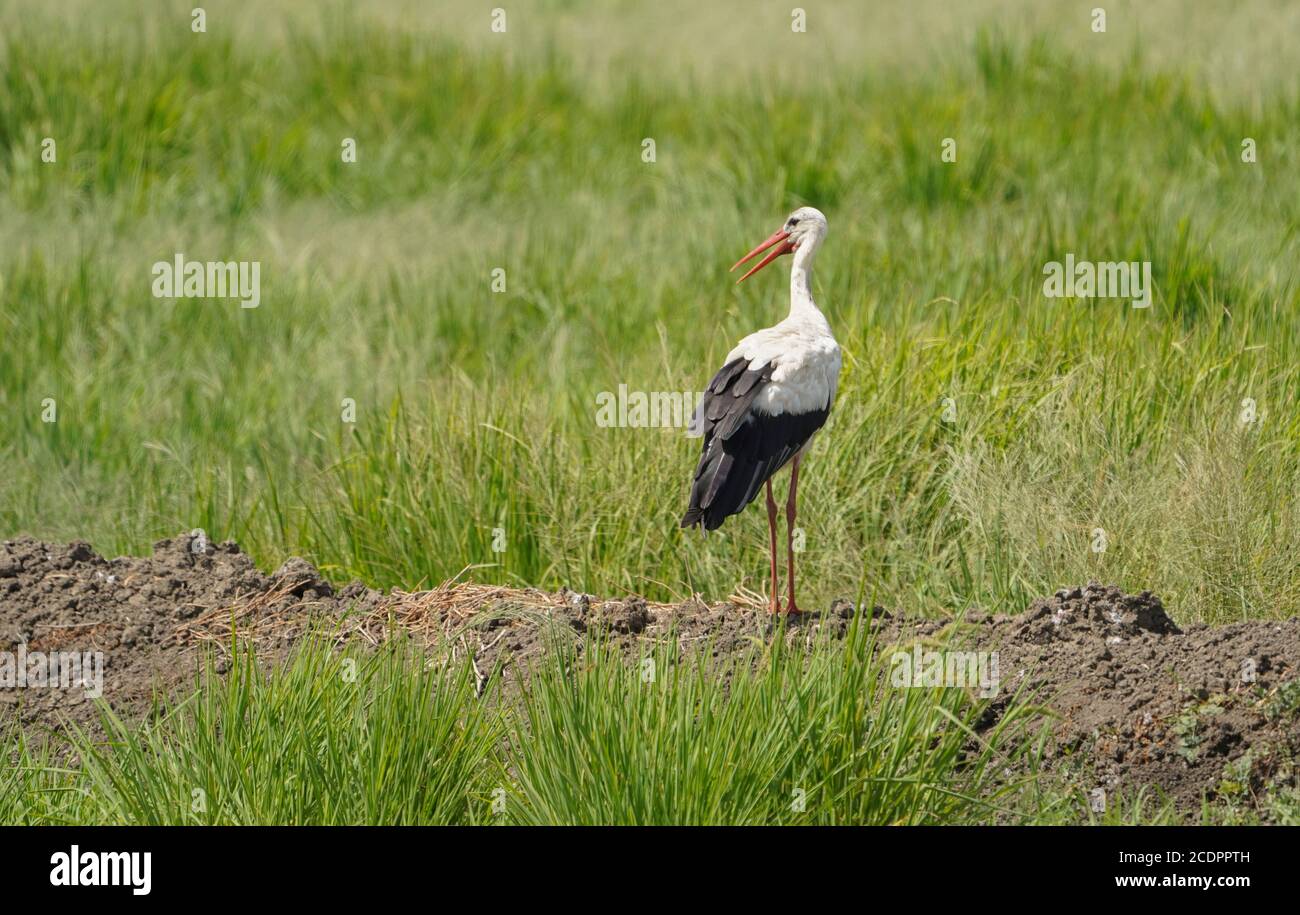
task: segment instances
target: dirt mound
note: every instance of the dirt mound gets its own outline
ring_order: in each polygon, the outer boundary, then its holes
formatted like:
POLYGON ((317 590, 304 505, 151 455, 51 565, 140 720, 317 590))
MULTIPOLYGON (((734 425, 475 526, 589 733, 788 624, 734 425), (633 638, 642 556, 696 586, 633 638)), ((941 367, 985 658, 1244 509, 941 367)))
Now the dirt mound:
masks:
MULTIPOLYGON (((121 711, 129 714, 150 703, 155 687, 166 688, 195 672, 193 658, 177 648, 177 629, 208 610, 237 604, 251 595, 267 594, 274 582, 231 542, 213 545, 200 535, 187 535, 157 542, 152 557, 103 559, 87 543, 51 544, 24 537, 5 542, 0 550, 0 650, 44 657, 57 653, 102 654, 103 694, 121 711)), ((0 685, 0 708, 25 725, 57 725, 64 715, 85 723, 94 720, 93 689, 6 689, 0 685)))
POLYGON ((1300 794, 1293 764, 1300 746, 1300 620, 1247 622, 1218 627, 1194 624, 1181 631, 1167 614, 1160 600, 1148 592, 1133 595, 1093 582, 1037 601, 1016 618, 975 614, 936 630, 929 624, 887 621, 881 633, 885 641, 956 645, 995 656, 1000 683, 987 720, 991 724, 1014 693, 1037 698, 1055 717, 1043 765, 1084 792, 1098 808, 1121 795, 1131 802, 1144 786, 1173 801, 1182 813, 1198 816, 1204 798, 1237 812, 1254 811, 1266 816, 1293 818, 1300 813, 1300 794))
POLYGON ((1083 588, 1062 589, 1050 598, 1042 598, 1033 602, 1021 621, 1016 633, 1017 641, 1045 644, 1063 640, 1075 641, 1099 638, 1113 644, 1142 633, 1176 634, 1180 632, 1166 613, 1159 598, 1146 591, 1136 595, 1127 595, 1115 586, 1104 587, 1094 582, 1083 588))
MULTIPOLYGON (((0 549, 0 659, 23 654, 101 653, 103 695, 122 715, 142 714, 158 692, 191 683, 204 647, 226 653, 234 631, 262 652, 278 656, 319 621, 346 638, 377 644, 394 631, 407 632, 470 657, 481 672, 500 669, 507 681, 557 633, 580 640, 599 633, 629 646, 673 631, 685 647, 708 645, 716 657, 736 655, 772 634, 772 622, 762 608, 729 603, 654 604, 637 597, 611 601, 563 589, 558 593, 461 583, 425 591, 381 593, 357 581, 337 588, 305 560, 293 558, 266 575, 232 542, 213 544, 198 532, 157 542, 151 557, 100 558, 87 543, 51 544, 19 537, 0 549)), ((996 679, 986 719, 991 725, 1015 694, 1034 697, 1052 713, 1044 767, 1094 799, 1133 795, 1144 786, 1156 787, 1190 816, 1198 815, 1203 799, 1277 817, 1279 805, 1297 802, 1295 760, 1300 743, 1300 619, 1178 628, 1156 596, 1091 583, 1035 601, 1023 614, 1009 616, 972 612, 954 620, 906 619, 901 612, 872 611, 880 650, 894 655, 974 651, 991 660, 996 679)), ((60 690, 9 686, 0 660, 0 725, 15 721, 32 732, 96 718, 90 680, 60 690)), ((842 635, 857 611, 842 599, 786 631, 795 640, 821 630, 842 635)))
MULTIPOLYGON (((766 632, 771 623, 764 614, 725 605, 711 608, 699 603, 653 605, 638 597, 609 601, 565 590, 557 594, 463 583, 425 591, 381 593, 356 580, 336 590, 310 562, 294 557, 267 576, 232 542, 213 544, 199 531, 156 542, 151 557, 102 558, 86 543, 54 544, 21 537, 0 545, 0 649, 16 661, 63 652, 102 656, 102 694, 122 714, 142 713, 158 693, 193 682, 205 646, 227 655, 234 634, 263 654, 280 655, 317 624, 344 640, 357 638, 377 645, 395 628, 467 653, 482 671, 491 671, 499 660, 523 661, 542 651, 550 634, 569 634, 575 639, 598 634, 629 641, 672 624, 688 642, 709 638, 719 654, 729 654, 766 632)), ((68 718, 83 724, 95 723, 95 686, 58 689, 22 688, 0 670, 0 725, 13 720, 30 729, 57 728, 68 718)), ((519 664, 509 664, 503 674, 509 680, 519 664)))

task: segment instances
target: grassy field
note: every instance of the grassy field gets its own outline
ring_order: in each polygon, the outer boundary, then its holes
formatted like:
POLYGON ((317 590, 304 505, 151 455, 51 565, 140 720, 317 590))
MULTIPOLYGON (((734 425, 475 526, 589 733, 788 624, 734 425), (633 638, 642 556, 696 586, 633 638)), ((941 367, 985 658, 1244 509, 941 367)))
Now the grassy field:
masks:
POLYGON ((924 66, 819 65, 817 19, 807 35, 773 19, 776 66, 721 83, 633 63, 595 78, 578 65, 579 39, 541 39, 546 3, 496 38, 521 45, 510 54, 339 8, 310 26, 285 14, 282 37, 248 38, 248 7, 212 7, 207 34, 192 34, 185 9, 115 20, 102 36, 90 10, 51 42, 38 13, 15 17, 0 46, 0 199, 5 207, 0 402, 6 422, 0 527, 126 551, 181 529, 234 538, 270 565, 291 552, 314 556, 331 575, 410 586, 458 575, 594 591, 723 597, 739 584, 762 587, 764 520, 755 512, 708 541, 676 530, 696 443, 677 430, 600 428, 594 421, 598 391, 699 391, 734 339, 783 315, 786 288, 774 277, 733 290, 724 268, 797 203, 814 203, 831 217, 816 289, 844 347, 846 366, 834 422, 807 463, 805 583, 817 601, 861 590, 927 612, 975 603, 1011 609, 1058 585, 1095 576, 1157 591, 1187 620, 1295 613, 1300 602, 1297 415, 1296 152, 1300 128, 1293 81, 1226 96, 1209 82, 1146 63, 1143 43, 1116 15, 1103 37, 1067 20, 1037 34, 992 21, 970 29, 924 66), (1157 290, 1154 308, 1135 311, 1119 300, 1044 299, 1042 265, 1064 257, 1151 260, 1157 290), (260 260, 263 305, 150 296, 151 265, 180 251, 190 258, 260 260), (1241 138, 1256 139, 1259 162, 1240 162, 1241 138), (357 138, 358 162, 341 162, 342 138, 357 138), (1238 422, 1245 397, 1259 405, 1253 427, 1238 422), (957 139, 958 162, 940 161, 942 138, 957 139), (57 163, 40 162, 45 136, 57 141, 57 163), (42 399, 57 400, 57 423, 42 422, 42 399), (356 401, 356 423, 341 422, 343 398, 356 401), (656 139, 657 162, 642 161, 643 138, 656 139), (1107 531, 1106 553, 1091 550, 1094 528, 1107 531))
MULTIPOLYGON (((1300 329, 1299 58, 1282 40, 1297 11, 1266 1, 1188 13, 1179 3, 1115 4, 1105 35, 1091 32, 1087 11, 1065 3, 900 4, 867 15, 851 2, 808 7, 808 33, 792 33, 788 6, 539 2, 511 6, 504 35, 477 4, 327 5, 209 3, 206 34, 191 32, 190 3, 113 3, 8 4, 0 22, 0 534, 90 540, 103 552, 141 551, 152 539, 194 528, 237 541, 265 567, 304 554, 332 578, 411 588, 455 577, 668 600, 765 588, 765 518, 752 510, 706 540, 677 529, 699 443, 678 429, 604 428, 595 421, 600 391, 700 391, 736 339, 785 315, 787 285, 770 272, 736 289, 726 268, 798 204, 819 206, 831 224, 814 285, 846 358, 835 415, 804 466, 801 604, 822 605, 841 594, 933 614, 977 606, 1016 613, 1036 596, 1093 578, 1160 593, 1179 622, 1290 616, 1300 612, 1300 329), (1042 267, 1065 258, 1151 262, 1155 305, 1137 310, 1121 299, 1046 299, 1042 267), (179 252, 194 260, 260 261, 261 304, 151 296, 152 265, 179 252), (357 162, 342 162, 343 139, 356 139, 357 162), (956 140, 957 161, 940 159, 944 138, 956 140), (1255 141, 1258 161, 1242 162, 1243 138, 1255 141)), ((614 807, 574 805, 562 776, 528 756, 489 763, 505 723, 471 721, 451 735, 450 771, 427 772, 377 735, 347 765, 392 765, 481 800, 495 782, 482 766, 511 766, 529 802, 509 816, 568 822, 614 816, 614 807)), ((46 818, 155 820, 168 735, 141 735, 125 760, 90 759, 100 807, 46 810, 46 818)), ((322 821, 468 821, 483 808, 442 809, 435 798, 349 794, 322 821)), ((773 753, 782 786, 833 778, 791 773, 787 746, 752 746, 778 687, 758 675, 741 711, 717 710, 737 754, 773 753)), ((973 820, 976 809, 899 796, 872 808, 816 807, 855 821, 973 820)), ((692 819, 773 820, 716 779, 711 792, 681 785, 692 819)), ((576 690, 526 708, 531 731, 553 741, 561 723, 609 713, 576 690)), ((295 816, 295 800, 249 785, 245 822, 295 816)), ((325 733, 359 710, 340 698, 319 708, 325 733)), ((191 780, 233 763, 212 749, 191 761, 191 780)), ((620 712, 666 722, 681 709, 667 700, 620 712)), ((943 704, 925 703, 909 740, 926 740, 943 704)), ((826 717, 845 713, 831 686, 807 697, 826 717)), ((649 821, 665 815, 649 794, 623 811, 649 821)), ((590 677, 623 675, 598 663, 590 677)))
MULTIPOLYGON (((830 214, 831 234, 816 285, 846 355, 834 424, 807 462, 804 568, 811 600, 860 591, 925 611, 975 604, 1014 609, 1052 587, 1094 576, 1160 592, 1185 620, 1295 613, 1300 602, 1297 419, 1296 153, 1300 132, 1294 76, 1226 87, 1149 61, 1142 35, 1116 15, 1103 36, 1061 14, 1037 33, 993 13, 915 64, 846 57, 840 33, 821 62, 825 25, 792 34, 787 16, 745 25, 785 52, 720 81, 636 59, 593 75, 581 52, 597 39, 545 31, 550 9, 572 5, 545 4, 511 21, 498 49, 431 28, 403 31, 400 6, 371 17, 339 7, 311 24, 287 14, 251 38, 248 6, 212 7, 206 34, 192 34, 187 10, 69 13, 56 42, 39 12, 10 13, 0 50, 0 200, 3 206, 0 402, 6 424, 0 527, 125 551, 194 526, 238 541, 270 565, 292 552, 314 556, 331 575, 409 586, 457 575, 593 591, 720 597, 763 581, 763 519, 755 512, 706 541, 676 530, 697 443, 677 430, 602 428, 594 422, 598 391, 699 391, 734 339, 783 315, 786 288, 775 276, 733 290, 724 269, 795 204, 813 203, 830 214), (180 251, 190 258, 261 262, 262 306, 150 296, 151 265, 180 251), (1042 265, 1065 257, 1152 261, 1156 305, 1042 297, 1042 265), (1240 162, 1242 137, 1257 140, 1258 162, 1240 162), (940 161, 942 138, 957 139, 957 163, 940 161), (342 138, 357 139, 358 162, 341 162, 342 138), (1257 402, 1258 422, 1240 424, 1243 398, 1257 402), (44 137, 57 141, 57 163, 40 161, 44 137), (356 423, 341 422, 343 398, 356 401, 356 423), (43 422, 43 399, 57 401, 57 423, 43 422), (1094 528, 1107 531, 1106 553, 1091 550, 1094 528), (642 161, 645 137, 656 139, 656 162, 642 161), (492 291, 492 269, 504 269, 505 292, 492 291)), ((679 27, 704 49, 712 21, 679 27)))
POLYGON ((0 825, 65 823, 104 824, 689 824, 967 823, 1079 816, 1069 797, 1039 792, 1030 778, 1004 779, 1004 767, 1031 759, 1035 746, 1028 716, 1015 713, 970 746, 979 707, 960 690, 888 689, 865 628, 857 627, 843 646, 822 644, 809 665, 780 644, 726 667, 729 689, 720 689, 718 673, 677 663, 677 646, 669 641, 630 663, 599 645, 590 646, 582 664, 561 647, 537 669, 521 705, 476 698, 471 667, 417 655, 398 641, 377 653, 340 655, 323 642, 304 643, 288 666, 272 677, 247 653, 223 679, 208 671, 201 689, 142 729, 104 712, 105 741, 78 731, 69 741, 82 764, 69 770, 47 746, 18 739, 16 763, 0 776, 0 825))

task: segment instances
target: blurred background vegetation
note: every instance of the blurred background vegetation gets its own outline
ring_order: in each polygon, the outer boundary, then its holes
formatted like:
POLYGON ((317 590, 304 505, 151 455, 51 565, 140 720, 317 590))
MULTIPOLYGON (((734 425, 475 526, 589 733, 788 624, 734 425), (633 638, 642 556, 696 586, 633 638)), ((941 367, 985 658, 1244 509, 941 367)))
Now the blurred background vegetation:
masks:
POLYGON ((1284 3, 806 3, 807 33, 791 32, 791 4, 506 2, 507 33, 492 33, 490 3, 205 3, 207 33, 192 33, 190 3, 10 2, 0 12, 0 534, 89 539, 103 553, 145 550, 152 539, 197 527, 240 542, 264 567, 302 553, 333 576, 412 588, 454 576, 667 599, 764 587, 765 518, 752 510, 706 540, 677 530, 699 442, 674 429, 603 429, 594 422, 598 391, 699 391, 738 337, 785 315, 787 285, 773 274, 735 289, 726 268, 797 204, 818 205, 831 220, 814 287, 846 352, 837 411, 808 461, 800 523, 808 532, 801 587, 809 606, 845 594, 933 613, 975 605, 1013 612, 1048 590, 1094 578, 1160 593, 1179 621, 1294 615, 1300 607, 1300 417, 1297 412, 1300 95, 1300 7, 1284 3), (262 306, 243 311, 234 300, 153 299, 150 266, 180 251, 190 259, 261 261, 262 306), (1042 266, 1065 258, 1152 261, 1156 304, 1043 298, 1042 266), (1106 7, 1107 32, 1092 32, 1091 6, 1106 7), (342 138, 357 139, 358 162, 341 162, 342 138), (42 138, 57 141, 58 162, 41 163, 42 138), (42 399, 57 401, 58 422, 42 423, 42 399), (939 159, 946 137, 957 140, 957 163, 939 159), (356 400, 357 422, 341 422, 343 398, 356 400), (1258 162, 1240 160, 1245 137, 1257 142, 1258 162), (642 139, 656 140, 656 162, 642 161, 642 139), (1255 401, 1258 420, 1242 424, 1243 400, 1255 401), (495 267, 506 270, 506 292, 490 288, 495 267))

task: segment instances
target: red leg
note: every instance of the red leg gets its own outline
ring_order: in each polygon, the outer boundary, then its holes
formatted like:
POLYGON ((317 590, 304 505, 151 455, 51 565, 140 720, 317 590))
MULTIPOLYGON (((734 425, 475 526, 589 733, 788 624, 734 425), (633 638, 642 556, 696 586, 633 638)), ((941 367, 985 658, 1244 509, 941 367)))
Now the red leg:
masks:
POLYGON ((801 612, 796 603, 795 594, 795 558, 793 546, 793 534, 795 526, 798 478, 800 458, 796 456, 792 462, 791 479, 786 508, 787 519, 788 591, 788 602, 785 613, 793 615, 801 612))
POLYGON ((780 608, 777 595, 779 586, 777 568, 777 523, 778 506, 773 496, 772 485, 770 479, 766 483, 767 504, 770 539, 770 567, 771 579, 769 595, 769 611, 773 614, 778 613, 780 608))

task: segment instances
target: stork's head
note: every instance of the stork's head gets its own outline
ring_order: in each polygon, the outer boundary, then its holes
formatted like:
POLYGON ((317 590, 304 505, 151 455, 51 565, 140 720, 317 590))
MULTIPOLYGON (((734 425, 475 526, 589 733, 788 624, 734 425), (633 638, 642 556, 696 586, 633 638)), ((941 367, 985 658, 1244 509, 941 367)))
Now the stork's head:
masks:
POLYGON ((741 282, 784 254, 796 251, 805 252, 805 258, 813 254, 825 236, 827 229, 827 218, 818 210, 812 207, 801 207, 790 214, 780 229, 753 249, 732 267, 733 271, 765 250, 772 248, 770 253, 740 278, 737 283, 741 282))

